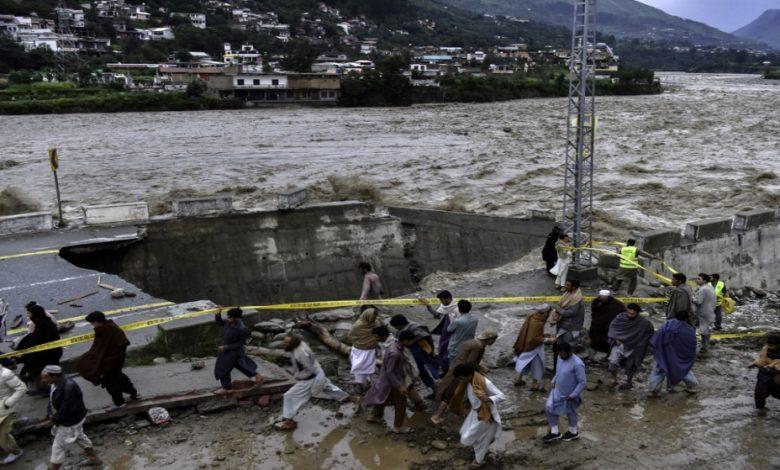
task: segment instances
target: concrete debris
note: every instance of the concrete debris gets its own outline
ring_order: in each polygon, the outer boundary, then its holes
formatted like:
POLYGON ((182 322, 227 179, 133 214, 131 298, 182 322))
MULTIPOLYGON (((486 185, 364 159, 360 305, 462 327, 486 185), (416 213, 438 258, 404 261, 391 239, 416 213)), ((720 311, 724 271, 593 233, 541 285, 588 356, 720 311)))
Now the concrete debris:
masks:
POLYGON ((110 296, 115 299, 124 298, 125 296, 125 291, 122 289, 118 289, 111 291, 110 296))
POLYGON ((282 333, 286 331, 285 325, 283 323, 271 321, 266 321, 264 322, 260 322, 254 325, 253 328, 255 330, 264 333, 282 333))
POLYGON ((198 413, 203 414, 211 414, 235 408, 238 406, 238 402, 236 398, 225 398, 227 399, 209 401, 200 403, 196 406, 198 413))
POLYGON ((445 450, 447 447, 447 443, 441 440, 434 440, 430 443, 432 447, 438 450, 445 450))
POLYGON ((147 413, 152 423, 159 426, 160 425, 168 423, 171 421, 170 415, 166 409, 162 407, 151 407, 147 413))
POLYGON ((355 314, 350 310, 336 310, 332 311, 318 312, 313 314, 308 317, 315 321, 320 322, 324 322, 344 320, 353 319, 355 314))

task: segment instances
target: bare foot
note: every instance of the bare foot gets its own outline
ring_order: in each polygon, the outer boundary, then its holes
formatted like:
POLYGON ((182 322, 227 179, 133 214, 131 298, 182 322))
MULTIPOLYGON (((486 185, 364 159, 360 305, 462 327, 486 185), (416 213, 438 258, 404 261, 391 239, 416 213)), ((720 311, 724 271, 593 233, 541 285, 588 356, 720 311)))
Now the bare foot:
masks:
POLYGON ((431 416, 430 420, 433 424, 438 426, 439 425, 442 423, 443 423, 444 419, 435 415, 433 416, 431 416))

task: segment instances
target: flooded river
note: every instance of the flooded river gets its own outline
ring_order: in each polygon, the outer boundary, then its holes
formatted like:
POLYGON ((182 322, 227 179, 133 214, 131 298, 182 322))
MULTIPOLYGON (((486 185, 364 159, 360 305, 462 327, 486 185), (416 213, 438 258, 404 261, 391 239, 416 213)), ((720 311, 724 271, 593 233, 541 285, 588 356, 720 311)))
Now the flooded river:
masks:
MULTIPOLYGON (((233 111, 4 116, 0 128, 0 190, 12 185, 50 209, 55 198, 45 153, 48 146, 60 147, 62 162, 60 178, 67 207, 72 210, 83 204, 148 200, 156 212, 163 209, 159 202, 182 196, 232 193, 243 207, 273 207, 275 192, 291 187, 310 187, 318 200, 358 197, 409 205, 463 209, 482 213, 521 214, 530 209, 559 210, 561 199, 565 99, 536 99, 500 103, 425 105, 396 109, 282 108, 233 111)), ((661 96, 601 97, 596 101, 599 113, 596 200, 598 229, 606 235, 615 230, 664 225, 680 225, 691 219, 730 214, 739 209, 777 206, 780 202, 780 157, 778 153, 780 82, 763 80, 756 76, 663 74, 663 79, 672 86, 661 96)))

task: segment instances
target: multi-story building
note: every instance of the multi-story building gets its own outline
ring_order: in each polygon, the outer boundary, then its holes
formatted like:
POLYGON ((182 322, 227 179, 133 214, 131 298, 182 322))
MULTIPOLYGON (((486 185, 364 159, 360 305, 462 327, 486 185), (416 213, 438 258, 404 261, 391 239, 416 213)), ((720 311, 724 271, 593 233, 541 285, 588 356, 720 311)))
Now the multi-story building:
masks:
POLYGON ((223 98, 235 97, 250 103, 301 103, 331 105, 337 104, 340 94, 340 78, 336 75, 331 74, 295 73, 246 73, 242 71, 238 73, 227 73, 209 78, 207 83, 208 89, 213 93, 223 98))

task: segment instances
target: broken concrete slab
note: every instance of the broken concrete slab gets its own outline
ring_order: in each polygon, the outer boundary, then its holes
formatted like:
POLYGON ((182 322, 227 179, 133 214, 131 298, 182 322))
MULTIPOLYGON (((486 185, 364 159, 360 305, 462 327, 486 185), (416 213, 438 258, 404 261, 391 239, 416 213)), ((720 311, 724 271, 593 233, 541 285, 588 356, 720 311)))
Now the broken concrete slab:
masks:
POLYGON ((685 238, 695 241, 701 241, 719 238, 730 234, 732 225, 732 218, 715 218, 692 222, 688 223, 685 230, 685 238))
POLYGON ((756 210, 746 211, 737 213, 734 218, 732 228, 734 230, 742 230, 740 231, 752 230, 764 225, 775 223, 775 210, 757 209, 756 210))
POLYGON ((637 247, 641 250, 645 251, 649 253, 657 254, 667 249, 679 246, 682 238, 682 235, 679 230, 667 229, 661 229, 663 230, 648 231, 638 234, 637 239, 637 247))

